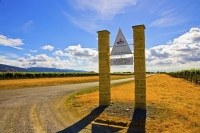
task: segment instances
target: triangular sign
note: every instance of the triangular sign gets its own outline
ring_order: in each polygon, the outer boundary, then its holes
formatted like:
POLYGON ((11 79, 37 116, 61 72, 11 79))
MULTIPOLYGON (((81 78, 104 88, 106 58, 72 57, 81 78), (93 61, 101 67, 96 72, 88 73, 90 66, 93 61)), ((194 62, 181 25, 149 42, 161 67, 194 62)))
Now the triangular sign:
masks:
POLYGON ((119 29, 115 42, 113 48, 111 52, 111 55, 118 55, 127 54, 131 54, 132 53, 130 48, 121 30, 122 29, 119 29))

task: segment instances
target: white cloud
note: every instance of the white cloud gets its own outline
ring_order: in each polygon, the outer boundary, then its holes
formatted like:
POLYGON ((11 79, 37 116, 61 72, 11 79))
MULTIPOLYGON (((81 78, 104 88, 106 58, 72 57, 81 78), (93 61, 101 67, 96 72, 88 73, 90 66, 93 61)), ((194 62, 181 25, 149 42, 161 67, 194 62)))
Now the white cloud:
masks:
POLYGON ((70 46, 64 50, 67 51, 70 55, 80 57, 84 57, 95 56, 99 53, 97 51, 90 48, 82 48, 80 44, 76 45, 78 46, 70 46))
POLYGON ((75 8, 77 8, 81 10, 90 10, 94 12, 98 19, 103 20, 107 20, 111 19, 117 14, 125 12, 123 10, 126 6, 136 5, 136 0, 125 0, 127 1, 121 0, 103 0, 98 0, 100 1, 92 0, 76 0, 75 8))
POLYGON ((20 67, 21 65, 21 64, 18 60, 14 59, 7 58, 6 56, 1 56, 0 54, 0 62, 3 64, 9 65, 16 66, 20 67))
POLYGON ((200 29, 198 28, 191 28, 190 31, 179 37, 175 39, 174 40, 175 43, 181 43, 182 44, 187 43, 191 43, 200 42, 200 29))
POLYGON ((17 59, 19 60, 17 61, 22 62, 26 62, 27 60, 23 57, 21 57, 17 59))
POLYGON ((52 54, 59 56, 68 56, 68 54, 63 52, 64 51, 58 50, 56 51, 52 54))
POLYGON ((97 59, 98 53, 98 51, 90 48, 83 48, 82 49, 81 44, 79 44, 75 46, 70 46, 65 49, 65 52, 64 52, 60 50, 55 51, 53 54, 59 56, 67 56, 71 58, 76 60, 78 62, 80 62, 78 63, 85 61, 83 62, 92 63, 97 63, 98 57, 97 59))
POLYGON ((58 50, 53 53, 55 56, 56 57, 52 57, 45 54, 32 55, 26 52, 24 57, 19 57, 16 59, 15 57, 15 60, 6 56, 0 56, 0 60, 5 64, 10 65, 27 68, 30 67, 51 67, 65 69, 88 70, 86 71, 98 71, 98 60, 97 55, 98 51, 95 50, 90 48, 82 48, 80 44, 76 45, 67 47, 64 51, 58 50))
MULTIPOLYGON (((193 64, 197 63, 196 64, 200 63, 200 28, 191 28, 190 31, 176 38, 172 41, 170 41, 166 44, 153 47, 147 50, 146 51, 146 62, 149 69, 149 70, 153 70, 154 69, 153 67, 159 68, 157 67, 164 68, 165 70, 174 68, 172 69, 180 69, 177 66, 186 66, 191 63, 193 64)), ((189 70, 192 67, 198 67, 196 66, 190 66, 189 70)))
POLYGON ((43 50, 47 50, 51 51, 55 48, 54 47, 50 45, 46 45, 42 47, 43 50))
POLYGON ((34 56, 29 56, 31 57, 27 60, 30 61, 34 61, 32 62, 36 61, 38 62, 49 61, 53 61, 53 58, 51 57, 49 57, 45 54, 41 54, 34 56))
POLYGON ((0 35, 0 45, 12 47, 18 49, 23 49, 19 46, 22 46, 24 43, 23 44, 22 39, 17 38, 17 39, 10 38, 1 34, 0 35))
POLYGON ((100 25, 106 21, 112 20, 117 14, 125 13, 126 8, 129 6, 137 5, 136 4, 136 0, 125 0, 127 1, 121 0, 98 0, 100 1, 92 0, 76 0, 72 3, 71 1, 72 6, 78 11, 79 11, 78 16, 73 16, 68 13, 63 11, 63 12, 72 22, 73 23, 79 27, 89 32, 92 32, 100 27, 100 25))
POLYGON ((47 54, 38 54, 40 55, 32 56, 31 55, 27 58, 23 57, 18 58, 18 60, 17 60, 20 67, 27 67, 25 68, 32 67, 46 67, 53 68, 51 67, 65 69, 70 68, 71 70, 73 65, 74 67, 75 63, 69 60, 65 59, 66 60, 61 60, 58 56, 54 58, 46 55, 47 54))
POLYGON ((28 50, 31 52, 37 52, 37 50, 28 50))

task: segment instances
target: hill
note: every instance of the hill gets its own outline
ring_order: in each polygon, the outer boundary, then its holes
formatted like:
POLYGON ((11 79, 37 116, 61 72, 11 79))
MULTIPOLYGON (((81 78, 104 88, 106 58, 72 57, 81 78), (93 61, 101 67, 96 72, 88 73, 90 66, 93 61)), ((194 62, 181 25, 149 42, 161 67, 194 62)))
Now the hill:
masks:
POLYGON ((0 72, 85 72, 84 70, 80 70, 68 69, 62 69, 52 68, 40 67, 36 67, 24 68, 13 66, 2 64, 0 64, 0 72))

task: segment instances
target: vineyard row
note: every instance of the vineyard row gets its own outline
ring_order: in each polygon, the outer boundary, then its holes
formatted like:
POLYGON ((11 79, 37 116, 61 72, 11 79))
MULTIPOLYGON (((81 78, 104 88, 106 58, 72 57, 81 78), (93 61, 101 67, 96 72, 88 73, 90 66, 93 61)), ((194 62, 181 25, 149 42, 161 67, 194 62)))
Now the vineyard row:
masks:
POLYGON ((167 74, 170 75, 170 76, 178 78, 182 78, 186 80, 196 84, 200 84, 200 69, 193 69, 189 70, 184 70, 175 72, 171 72, 167 74))
MULTIPOLYGON (((43 78, 53 78, 70 77, 76 77, 93 76, 97 76, 100 74, 98 73, 93 73, 87 72, 89 73, 85 72, 81 73, 80 72, 76 73, 70 73, 72 72, 67 73, 63 72, 0 72, 0 80, 13 79, 26 79, 43 78)), ((115 73, 110 74, 113 75, 131 75, 131 73, 120 73, 122 74, 115 73)))

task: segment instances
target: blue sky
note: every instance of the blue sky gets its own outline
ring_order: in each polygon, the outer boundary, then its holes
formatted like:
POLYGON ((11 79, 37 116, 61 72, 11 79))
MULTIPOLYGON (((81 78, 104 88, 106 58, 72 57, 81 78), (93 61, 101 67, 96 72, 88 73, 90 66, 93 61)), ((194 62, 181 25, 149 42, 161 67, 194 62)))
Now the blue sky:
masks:
MULTIPOLYGON (((13 65, 26 68, 29 67, 53 67, 65 69, 65 68, 92 71, 98 71, 98 44, 97 31, 106 30, 110 31, 110 45, 113 46, 119 27, 121 29, 129 44, 133 44, 133 33, 132 26, 137 25, 144 24, 146 28, 145 32, 146 40, 146 65, 147 71, 171 71, 195 68, 200 68, 200 19, 199 15, 200 9, 200 0, 123 0, 39 0, 0 0, 0 63, 3 64, 13 65)), ((133 65, 128 66, 112 66, 111 71, 133 71, 133 65)), ((130 46, 133 51, 133 45, 130 45, 130 46)))

